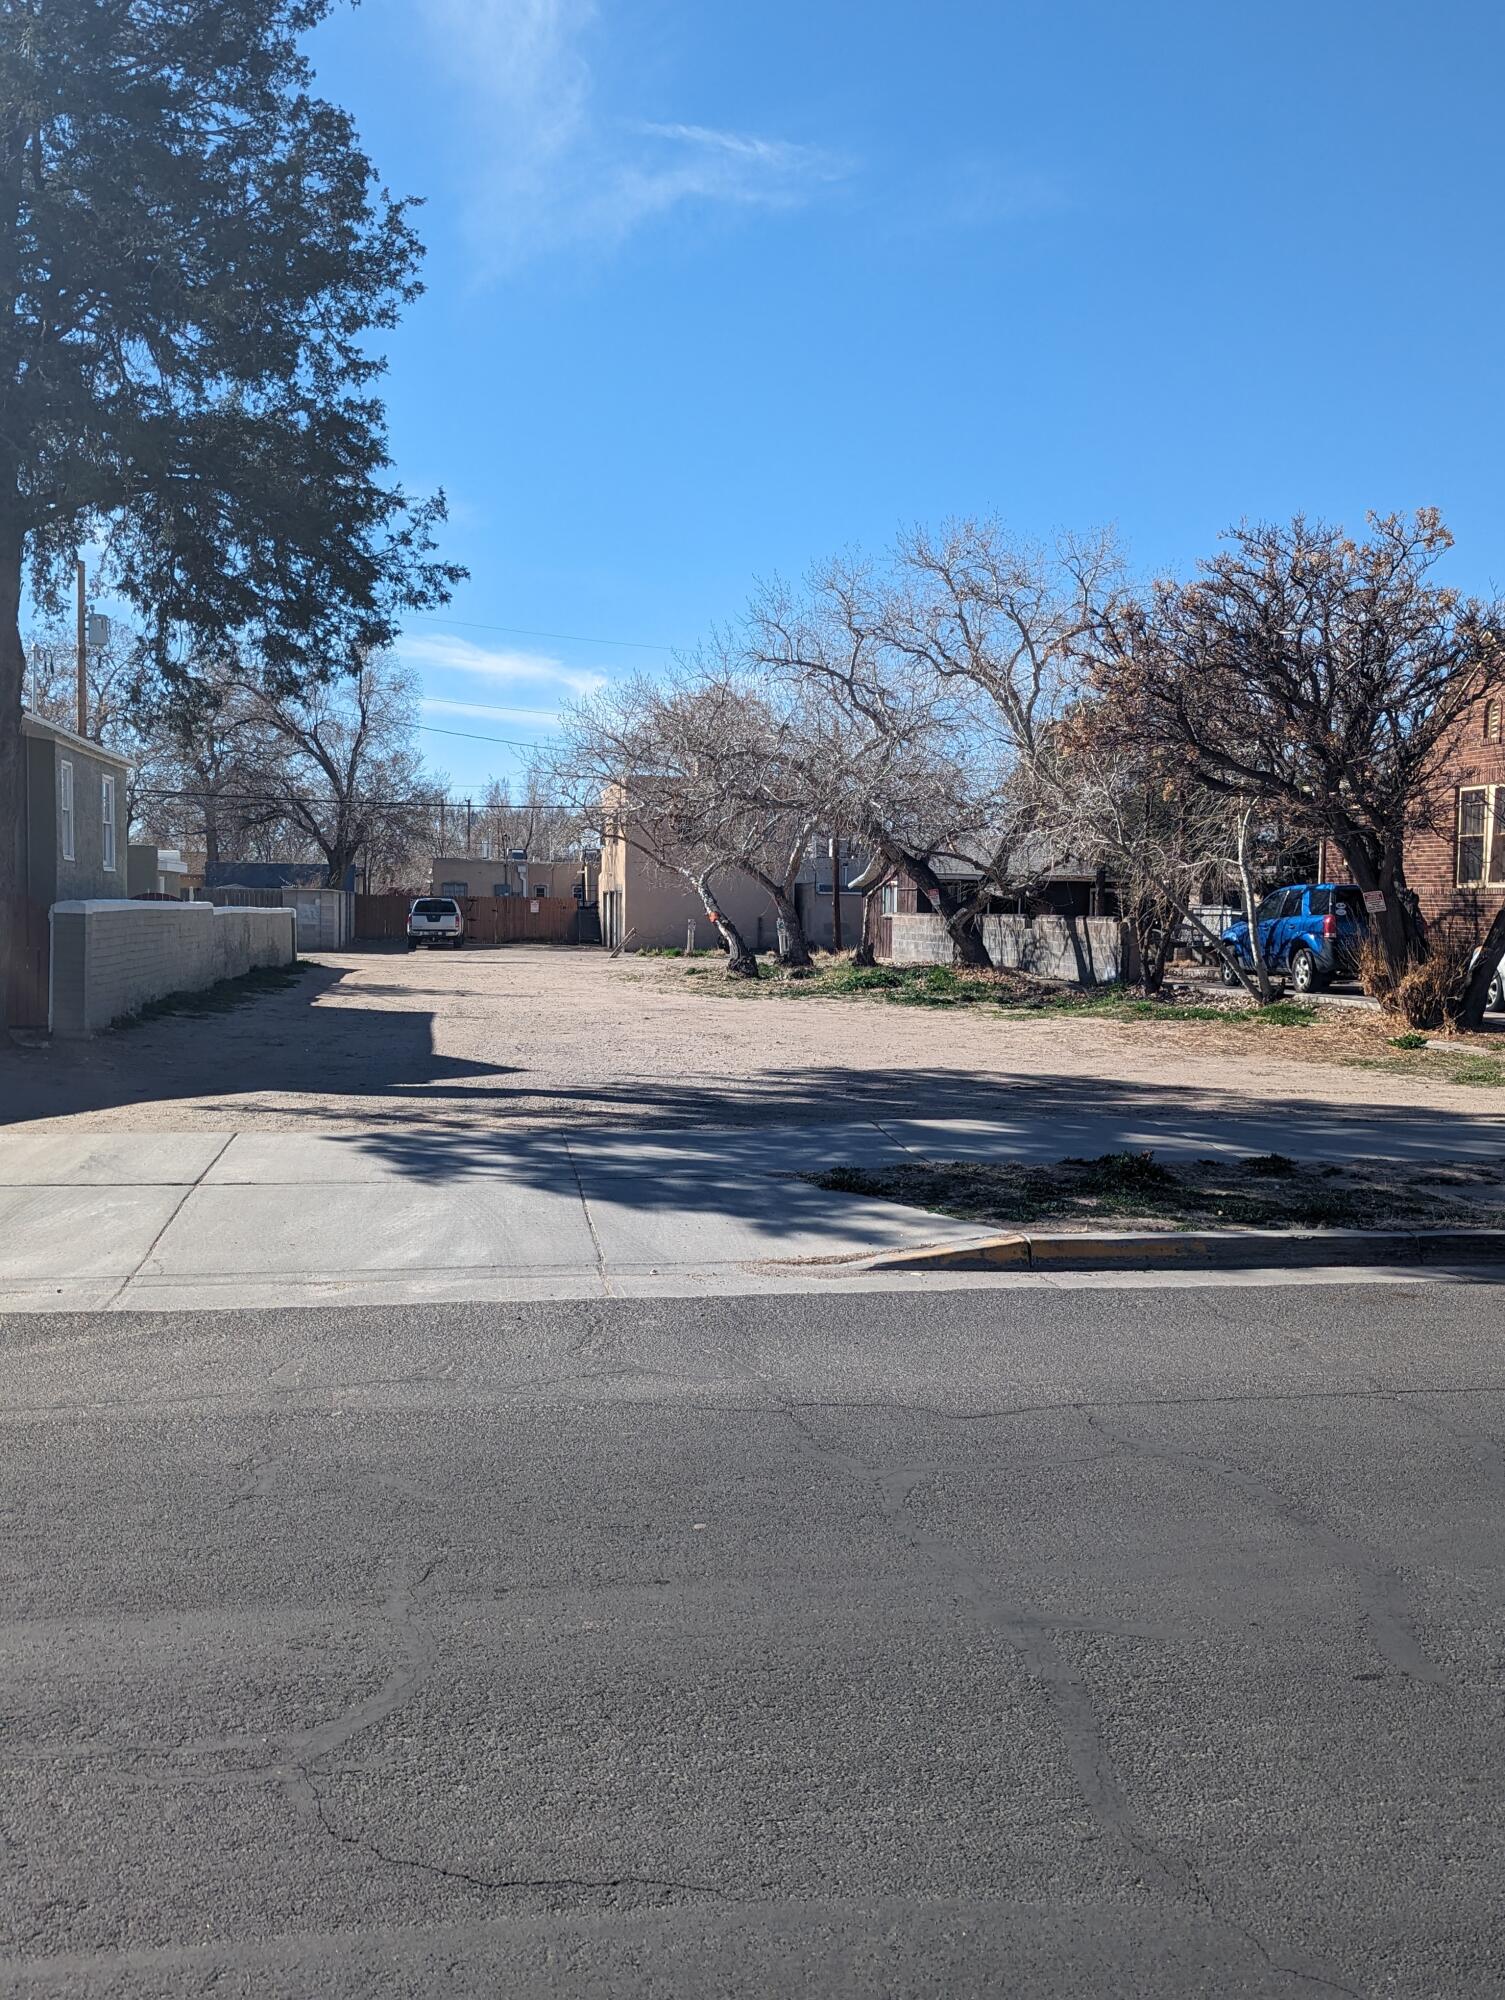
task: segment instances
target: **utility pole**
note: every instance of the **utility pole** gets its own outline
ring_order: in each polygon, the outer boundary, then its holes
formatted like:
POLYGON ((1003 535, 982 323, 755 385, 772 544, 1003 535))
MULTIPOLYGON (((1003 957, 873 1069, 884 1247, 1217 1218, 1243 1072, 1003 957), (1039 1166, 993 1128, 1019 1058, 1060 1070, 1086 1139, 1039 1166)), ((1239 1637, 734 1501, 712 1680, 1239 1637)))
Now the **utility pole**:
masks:
POLYGON ((832 935, 832 950, 839 953, 843 948, 841 893, 841 836, 837 831, 831 838, 833 912, 832 935))
POLYGON ((467 858, 471 856, 472 850, 472 799, 466 798, 466 852, 467 858))
POLYGON ((87 623, 86 602, 86 573, 84 560, 76 559, 76 701, 77 733, 81 738, 88 735, 87 623))

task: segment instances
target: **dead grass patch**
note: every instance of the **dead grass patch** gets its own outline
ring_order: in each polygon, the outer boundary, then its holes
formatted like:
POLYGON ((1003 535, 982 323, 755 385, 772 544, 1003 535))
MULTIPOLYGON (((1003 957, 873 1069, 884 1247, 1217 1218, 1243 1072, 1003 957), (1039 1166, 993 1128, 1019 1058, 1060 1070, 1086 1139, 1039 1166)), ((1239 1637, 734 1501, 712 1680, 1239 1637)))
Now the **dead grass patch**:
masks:
POLYGON ((1438 1163, 1304 1163, 1277 1154, 1227 1159, 1163 1160, 1147 1152, 1118 1152, 1091 1159, 1068 1159, 1052 1164, 1002 1163, 961 1160, 837 1168, 804 1177, 823 1189, 882 1198, 980 1224, 1017 1228, 1045 1222, 1059 1230, 1233 1228, 1317 1229, 1458 1226, 1505 1227, 1505 1169, 1438 1163))

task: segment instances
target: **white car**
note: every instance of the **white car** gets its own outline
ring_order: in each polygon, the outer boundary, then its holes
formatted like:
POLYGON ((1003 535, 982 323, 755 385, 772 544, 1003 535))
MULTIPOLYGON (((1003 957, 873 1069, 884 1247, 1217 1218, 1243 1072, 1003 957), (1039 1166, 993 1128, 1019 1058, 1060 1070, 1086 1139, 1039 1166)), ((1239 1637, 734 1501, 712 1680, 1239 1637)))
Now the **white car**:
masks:
POLYGON ((457 948, 463 947, 465 930, 463 913, 456 899, 446 897, 424 897, 414 901, 410 910, 407 928, 407 948, 411 951, 421 945, 432 946, 447 945, 457 948))
MULTIPOLYGON (((1505 1011, 1505 957, 1502 957, 1497 965, 1488 990, 1485 1008, 1489 1011, 1505 1011)), ((1482 947, 1474 949, 1469 962, 1469 970, 1472 975, 1481 954, 1482 947)))

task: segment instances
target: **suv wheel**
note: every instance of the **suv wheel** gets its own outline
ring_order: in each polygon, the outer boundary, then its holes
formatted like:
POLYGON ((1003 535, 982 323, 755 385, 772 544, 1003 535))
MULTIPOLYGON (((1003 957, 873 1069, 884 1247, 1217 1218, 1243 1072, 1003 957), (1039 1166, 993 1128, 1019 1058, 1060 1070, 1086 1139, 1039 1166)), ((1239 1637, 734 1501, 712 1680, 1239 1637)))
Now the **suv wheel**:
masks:
POLYGON ((1236 972, 1227 961, 1223 960, 1220 964, 1221 981, 1225 986, 1234 987, 1241 983, 1236 972))
POLYGON ((1491 1011, 1505 1011, 1505 978, 1498 969, 1489 986, 1486 1005, 1491 1011))
POLYGON ((1292 954, 1290 962, 1290 979, 1293 989, 1299 993, 1306 994, 1318 989, 1324 983, 1313 954, 1305 948, 1300 948, 1292 954))

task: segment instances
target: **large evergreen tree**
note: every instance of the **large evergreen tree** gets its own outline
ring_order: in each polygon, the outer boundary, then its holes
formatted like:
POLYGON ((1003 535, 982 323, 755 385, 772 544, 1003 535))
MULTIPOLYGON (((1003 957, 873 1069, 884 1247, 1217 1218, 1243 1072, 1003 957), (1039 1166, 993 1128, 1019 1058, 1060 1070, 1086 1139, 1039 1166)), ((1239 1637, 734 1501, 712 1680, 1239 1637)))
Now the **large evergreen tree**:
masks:
POLYGON ((388 327, 417 291, 419 248, 405 205, 382 191, 346 113, 315 96, 300 40, 328 10, 331 0, 0 0, 0 914, 22 891, 21 643, 18 624, 27 583, 43 603, 55 599, 82 542, 103 542, 111 583, 135 605, 168 680, 185 658, 254 657, 269 682, 286 690, 346 669, 393 638, 402 611, 443 598, 459 572, 437 559, 431 534, 443 502, 412 503, 391 476, 372 334, 388 327))

